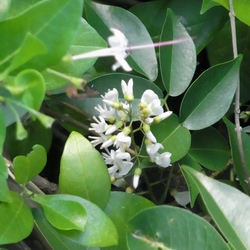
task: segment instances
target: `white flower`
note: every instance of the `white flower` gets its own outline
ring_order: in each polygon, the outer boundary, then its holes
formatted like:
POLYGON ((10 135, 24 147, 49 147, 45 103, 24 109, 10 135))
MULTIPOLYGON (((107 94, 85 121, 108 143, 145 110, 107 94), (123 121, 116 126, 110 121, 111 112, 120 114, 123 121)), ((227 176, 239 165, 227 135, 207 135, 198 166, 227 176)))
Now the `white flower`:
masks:
POLYGON ((125 132, 121 132, 117 134, 116 139, 114 143, 114 145, 118 148, 120 148, 125 151, 126 147, 130 147, 131 143, 131 137, 124 133, 125 132))
POLYGON ((158 151, 159 149, 163 149, 164 148, 162 144, 158 143, 153 144, 153 143, 148 144, 150 145, 146 145, 146 150, 149 155, 151 160, 154 161, 155 161, 155 157, 158 155, 158 151))
POLYGON ((147 131, 149 132, 145 132, 146 137, 153 143, 156 143, 157 142, 155 137, 151 131, 147 131))
POLYGON ((116 88, 113 88, 113 90, 109 90, 106 94, 105 92, 105 95, 101 97, 103 97, 103 102, 108 105, 110 106, 117 105, 115 104, 119 103, 119 101, 118 96, 119 96, 118 92, 116 88))
POLYGON ((102 133, 106 131, 108 127, 108 125, 105 120, 102 116, 99 116, 99 120, 94 116, 93 118, 96 122, 97 123, 93 123, 89 124, 93 127, 88 129, 91 130, 93 130, 98 133, 102 133))
POLYGON ((117 68, 121 67, 126 71, 131 71, 132 69, 126 61, 125 59, 128 55, 126 51, 127 50, 128 42, 128 41, 123 33, 119 30, 114 28, 110 28, 114 35, 109 37, 108 38, 108 42, 110 46, 113 50, 113 55, 115 58, 117 62, 112 66, 112 69, 115 71, 117 68))
POLYGON ((156 94, 151 90, 146 90, 143 94, 141 98, 141 103, 140 105, 145 108, 148 114, 148 116, 157 115, 161 115, 163 112, 163 108, 162 108, 160 100, 157 94, 156 94))
POLYGON ((112 145, 114 144, 116 136, 115 135, 109 138, 109 139, 104 142, 103 143, 101 147, 101 149, 106 148, 107 148, 112 145))
POLYGON ((165 153, 160 154, 155 157, 155 163, 160 166, 165 168, 171 165, 170 162, 170 158, 172 154, 168 152, 163 152, 165 153))
POLYGON ((105 143, 103 142, 107 141, 107 136, 106 136, 103 134, 99 134, 99 136, 88 136, 88 138, 92 139, 91 143, 92 143, 94 147, 95 147, 100 144, 105 143))
POLYGON ((172 113, 172 111, 168 111, 166 112, 165 112, 153 118, 153 121, 156 123, 158 123, 169 117, 172 113))
POLYGON ((125 100, 129 102, 133 101, 134 100, 133 89, 133 79, 131 78, 128 83, 127 85, 126 82, 123 80, 122 79, 121 85, 124 97, 125 100))
POLYGON ((113 32, 113 36, 108 37, 108 42, 111 48, 107 48, 89 52, 73 56, 72 55, 72 60, 76 60, 88 58, 101 57, 114 56, 117 62, 111 67, 114 71, 118 68, 121 67, 126 71, 131 71, 132 69, 126 61, 125 59, 128 55, 129 54, 125 51, 128 49, 128 41, 122 32, 117 29, 113 28, 109 29, 113 32))
POLYGON ((125 175, 129 172, 133 165, 133 164, 134 163, 130 162, 131 158, 130 154, 126 152, 122 152, 119 150, 115 150, 117 151, 111 150, 110 153, 107 149, 106 151, 108 153, 103 153, 103 156, 106 163, 107 164, 112 166, 108 168, 109 173, 111 177, 119 178, 124 176, 125 175))
POLYGON ((107 106, 104 102, 103 107, 99 104, 94 108, 101 114, 99 115, 108 120, 112 118, 113 117, 115 117, 115 111, 117 111, 113 108, 109 106, 108 108, 107 106))

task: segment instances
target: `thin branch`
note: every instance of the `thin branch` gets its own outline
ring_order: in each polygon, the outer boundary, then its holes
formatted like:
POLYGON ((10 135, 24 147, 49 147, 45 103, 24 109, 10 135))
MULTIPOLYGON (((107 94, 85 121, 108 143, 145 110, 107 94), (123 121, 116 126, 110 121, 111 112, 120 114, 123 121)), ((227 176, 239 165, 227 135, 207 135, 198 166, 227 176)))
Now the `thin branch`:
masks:
MULTIPOLYGON (((246 191, 249 196, 250 194, 249 172, 248 170, 245 158, 245 155, 243 147, 242 136, 242 129, 240 123, 240 79, 238 79, 237 87, 235 95, 235 113, 234 111, 235 117, 235 127, 237 138, 239 152, 242 166, 242 169, 244 177, 244 182, 245 180, 247 190, 246 191)), ((233 5, 233 0, 229 0, 230 12, 229 11, 231 29, 232 37, 233 55, 235 59, 238 56, 237 43, 236 29, 235 20, 235 15, 233 5)))

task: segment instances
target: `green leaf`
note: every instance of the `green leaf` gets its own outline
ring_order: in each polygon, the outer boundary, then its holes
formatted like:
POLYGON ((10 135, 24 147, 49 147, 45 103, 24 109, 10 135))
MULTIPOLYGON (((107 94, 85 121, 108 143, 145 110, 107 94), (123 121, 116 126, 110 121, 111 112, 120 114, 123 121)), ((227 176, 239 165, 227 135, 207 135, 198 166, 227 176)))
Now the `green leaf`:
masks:
POLYGON ((7 16, 10 6, 11 2, 11 0, 1 0, 0 11, 0 21, 4 20, 7 16))
MULTIPOLYGON (((250 52, 249 48, 250 40, 250 36, 246 35, 250 33, 250 27, 236 19, 236 27, 237 45, 238 53, 242 54, 243 57, 240 69, 240 84, 241 88, 240 95, 240 100, 241 104, 243 104, 250 100, 249 85, 250 73, 249 68, 250 52)), ((227 22, 224 27, 211 42, 207 47, 208 58, 211 65, 215 65, 219 63, 227 61, 231 59, 233 55, 232 46, 232 38, 230 22, 227 22)))
POLYGON ((178 117, 174 114, 171 115, 171 116, 158 124, 152 124, 151 129, 152 133, 156 136, 157 142, 161 143, 164 147, 164 149, 159 151, 160 152, 167 152, 165 151, 172 153, 171 160, 172 163, 175 162, 183 157, 188 151, 190 147, 191 141, 191 136, 189 131, 179 123, 178 117))
MULTIPOLYGON (((195 182, 191 176, 185 174, 185 171, 183 174, 183 170, 182 172, 188 186, 189 191, 190 195, 190 203, 191 207, 194 207, 195 202, 197 197, 199 193, 199 190, 195 182)), ((193 165, 190 166, 193 168, 193 165)), ((200 168, 199 172, 201 170, 200 168)), ((180 169, 182 170, 182 168, 180 169)))
POLYGON ((84 206, 81 203, 67 199, 64 195, 56 194, 58 195, 35 195, 32 199, 41 205, 43 209, 45 215, 48 221, 55 227, 62 230, 71 230, 73 229, 83 231, 85 230, 87 219, 87 213, 84 206))
MULTIPOLYGON (((13 200, 11 195, 11 191, 9 189, 6 178, 2 175, 0 175, 0 202, 12 202, 13 200)), ((5 167, 7 170, 6 166, 5 167)))
POLYGON ((148 208, 137 214, 128 224, 129 229, 127 233, 127 240, 129 249, 160 249, 164 250, 177 249, 195 250, 206 249, 229 249, 226 243, 212 225, 200 217, 186 210, 175 207, 167 206, 158 206, 156 207, 148 208))
POLYGON ((47 52, 46 48, 43 42, 39 39, 30 33, 27 33, 24 39, 23 43, 20 47, 16 52, 14 57, 10 65, 3 73, 1 77, 2 78, 4 79, 5 75, 21 66, 32 58, 37 55, 44 54, 47 52))
POLYGON ((18 156, 14 158, 13 164, 16 181, 21 184, 26 184, 42 171, 46 163, 47 158, 46 151, 41 145, 34 145, 33 147, 33 151, 31 151, 27 156, 18 156))
POLYGON ((4 151, 3 150, 3 146, 5 141, 6 133, 6 127, 4 118, 2 110, 0 108, 0 152, 4 151))
POLYGON ((115 225, 117 229, 119 237, 119 243, 117 246, 113 246, 109 248, 106 250, 110 249, 115 250, 113 249, 122 250, 127 250, 128 248, 126 240, 126 235, 127 225, 128 221, 138 213, 144 209, 150 207, 154 206, 154 204, 150 201, 142 197, 135 195, 122 192, 111 192, 109 200, 105 209, 105 213, 111 218, 115 225))
MULTIPOLYGON (((152 44, 152 40, 146 29, 139 19, 131 13, 124 9, 117 7, 110 6, 98 4, 91 1, 86 4, 86 10, 89 23, 101 34, 104 39, 111 35, 109 28, 114 28, 118 29, 123 32, 125 36, 129 42, 129 46, 135 46, 139 45, 152 44)), ((144 75, 153 81, 157 78, 158 72, 156 56, 154 48, 144 48, 146 49, 133 50, 130 52, 130 56, 128 59, 130 66, 140 73, 144 75)))
POLYGON ((105 161, 101 155, 93 146, 87 139, 80 134, 76 132, 72 132, 66 142, 65 146, 61 160, 59 182, 59 188, 61 193, 68 194, 76 195, 84 198, 98 205, 99 207, 104 208, 108 200, 111 186, 110 178, 105 161))
POLYGON ((30 119, 30 120, 26 121, 24 125, 25 128, 28 133, 28 137, 25 139, 21 141, 16 139, 15 131, 16 132, 15 124, 13 124, 7 127, 7 131, 6 135, 5 146, 7 152, 11 159, 19 155, 25 155, 29 153, 32 149, 33 145, 38 144, 44 147, 47 153, 51 145, 52 137, 52 133, 51 129, 46 128, 37 120, 34 121, 30 119), (12 146, 15 145, 15 147, 12 146))
MULTIPOLYGON (((249 14, 250 8, 250 4, 248 0, 234 0, 233 3, 234 12, 237 18, 241 21, 245 23, 249 26, 250 26, 250 18, 248 12, 249 14)), ((223 6, 228 10, 230 10, 229 5, 229 1, 227 0, 207 0, 205 1, 204 1, 203 5, 205 5, 204 9, 202 9, 203 12, 210 8, 214 6, 213 2, 215 2, 223 6)))
POLYGON ((224 8, 220 7, 215 8, 202 15, 200 13, 201 5, 201 1, 193 0, 171 0, 167 1, 151 1, 137 4, 129 10, 136 15, 143 23, 151 35, 154 39, 154 41, 158 42, 161 34, 163 25, 165 20, 167 8, 170 8, 175 14, 179 20, 186 29, 189 34, 193 38, 196 48, 197 54, 211 41, 214 36, 224 25, 228 20, 228 12, 224 8))
POLYGON ((250 201, 249 197, 235 188, 210 178, 186 166, 182 166, 182 169, 185 174, 190 176, 195 182, 199 190, 205 205, 210 214, 217 225, 220 231, 233 247, 235 249, 250 249, 250 242, 249 235, 250 231, 248 226, 250 222, 250 201))
POLYGON ((191 147, 189 151, 190 156, 192 157, 203 166, 211 170, 216 171, 223 170, 221 169, 225 168, 230 158, 230 150, 228 145, 226 141, 222 135, 218 131, 212 127, 210 127, 203 130, 195 131, 192 135, 192 142, 191 147))
POLYGON ((30 70, 25 70, 19 73, 15 79, 14 86, 15 88, 19 89, 23 89, 22 98, 23 102, 29 107, 36 110, 39 110, 45 95, 45 84, 44 80, 42 76, 39 72, 35 70, 29 69, 30 70))
POLYGON ((123 93, 121 87, 121 81, 123 80, 127 82, 132 78, 134 83, 133 87, 134 93, 133 110, 136 111, 140 102, 142 95, 145 90, 150 89, 154 91, 158 95, 161 100, 162 96, 162 92, 155 84, 150 81, 140 77, 129 74, 115 73, 107 74, 99 77, 89 82, 88 86, 92 88, 99 93, 97 96, 90 96, 89 98, 85 98, 75 99, 66 97, 66 95, 57 95, 53 96, 53 99, 69 103, 94 116, 99 116, 99 112, 94 108, 99 104, 103 106, 103 98, 100 96, 104 95, 109 89, 117 88, 119 95, 119 99, 123 100, 123 93))
MULTIPOLYGON (((240 182, 240 183, 244 190, 248 190, 247 189, 246 177, 244 175, 244 173, 240 155, 239 150, 237 136, 235 130, 235 125, 228 120, 229 119, 224 118, 224 121, 227 127, 228 132, 229 136, 232 154, 235 171, 240 182)), ((243 132, 241 133, 242 139, 243 149, 246 163, 247 171, 250 172, 250 139, 249 135, 243 132)))
POLYGON ((180 120, 187 129, 193 130, 197 130, 202 129, 208 127, 216 122, 222 118, 229 108, 233 98, 236 88, 238 82, 239 74, 239 69, 242 56, 238 56, 237 58, 231 61, 212 67, 204 72, 199 77, 191 86, 186 93, 182 101, 180 111, 180 120))
POLYGON ((167 91, 170 96, 177 96, 183 93, 186 89, 190 83, 193 77, 196 66, 196 50, 192 39, 189 35, 184 27, 179 21, 172 11, 168 8, 166 20, 162 30, 161 38, 161 42, 168 41, 173 41, 181 39, 186 39, 182 42, 168 46, 164 46, 160 47, 160 59, 161 73, 164 85, 167 91))
POLYGON ((11 203, 1 202, 0 205, 1 222, 0 225, 0 245, 4 244, 15 243, 20 241, 27 237, 31 232, 33 228, 33 217, 30 209, 21 196, 15 192, 11 191, 11 198, 13 199, 11 203))
POLYGON ((10 59, 16 54, 24 40, 27 33, 29 32, 38 38, 46 45, 47 53, 43 55, 36 56, 27 64, 23 67, 30 68, 43 69, 58 62, 66 52, 71 44, 76 32, 79 21, 79 17, 81 16, 83 2, 80 0, 70 1, 72 0, 52 0, 50 1, 41 1, 28 7, 26 11, 22 13, 18 16, 0 23, 0 35, 1 33, 0 42, 1 46, 0 57, 0 62, 5 62, 0 68, 1 70, 7 68, 11 63, 10 59), (6 38, 8 39, 6 43, 6 38))
MULTIPOLYGON (((107 46, 106 42, 102 39, 98 33, 82 18, 80 21, 76 36, 73 43, 70 48, 69 51, 70 54, 75 55, 84 53, 104 48, 107 46)), ((96 62, 97 58, 88 58, 74 61, 66 62, 67 61, 62 61, 58 64, 50 68, 59 72, 63 72, 65 74, 76 77, 82 77, 83 73, 87 70, 96 62)), ((46 85, 46 90, 53 90, 68 84, 68 81, 57 76, 44 71, 43 76, 45 77, 46 85)))
POLYGON ((203 0, 201 9, 200 13, 202 14, 204 13, 211 8, 215 6, 216 6, 220 5, 212 0, 203 0))
POLYGON ((105 247, 118 244, 118 235, 115 227, 111 220, 99 207, 92 203, 80 197, 69 195, 63 195, 64 199, 73 201, 78 202, 84 206, 87 212, 87 221, 86 226, 84 232, 77 230, 69 230, 65 231, 59 230, 51 226, 44 217, 42 213, 38 210, 33 211, 35 222, 39 229, 46 238, 49 243, 53 249, 70 249, 79 250, 83 249, 83 246, 94 247, 105 247))

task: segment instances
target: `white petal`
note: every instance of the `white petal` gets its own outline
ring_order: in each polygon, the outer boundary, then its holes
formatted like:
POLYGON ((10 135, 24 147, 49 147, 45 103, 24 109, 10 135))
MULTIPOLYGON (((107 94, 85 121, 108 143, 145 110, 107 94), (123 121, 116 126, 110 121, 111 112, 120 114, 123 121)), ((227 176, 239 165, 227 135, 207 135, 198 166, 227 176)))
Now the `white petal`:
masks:
POLYGON ((139 183, 140 175, 134 175, 133 180, 133 187, 136 189, 137 188, 139 183))

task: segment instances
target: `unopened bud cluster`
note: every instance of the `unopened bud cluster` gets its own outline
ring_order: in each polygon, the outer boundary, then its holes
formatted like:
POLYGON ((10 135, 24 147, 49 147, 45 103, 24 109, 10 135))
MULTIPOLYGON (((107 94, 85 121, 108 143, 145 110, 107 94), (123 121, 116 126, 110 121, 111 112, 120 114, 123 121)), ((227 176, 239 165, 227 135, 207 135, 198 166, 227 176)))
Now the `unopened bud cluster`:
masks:
MULTIPOLYGON (((161 154, 157 151, 163 148, 162 144, 158 143, 150 128, 152 123, 158 123, 165 119, 173 113, 170 111, 164 112, 159 98, 157 94, 151 90, 147 90, 143 93, 138 106, 138 110, 134 113, 133 104, 134 99, 133 90, 133 79, 129 79, 128 84, 122 80, 121 85, 125 102, 120 102, 117 89, 110 90, 103 96, 103 106, 98 105, 94 108, 101 114, 97 117, 93 117, 95 123, 91 123, 91 128, 89 128, 99 134, 96 136, 89 136, 94 146, 101 144, 101 149, 105 150, 103 156, 106 164, 110 166, 108 169, 113 185, 122 186, 125 182, 124 178, 129 172, 133 166, 133 159, 140 156, 134 154, 132 157, 130 153, 137 145, 133 145, 131 137, 133 133, 132 126, 133 121, 141 121, 141 126, 140 127, 145 137, 146 150, 151 161, 162 167, 166 167, 170 166, 170 161, 171 153, 167 152, 161 154)), ((140 168, 135 168, 133 184, 135 189, 138 185, 140 176, 142 172, 140 168)))

